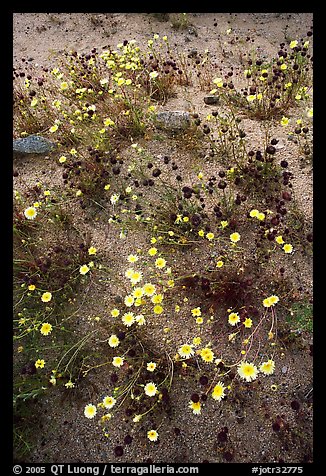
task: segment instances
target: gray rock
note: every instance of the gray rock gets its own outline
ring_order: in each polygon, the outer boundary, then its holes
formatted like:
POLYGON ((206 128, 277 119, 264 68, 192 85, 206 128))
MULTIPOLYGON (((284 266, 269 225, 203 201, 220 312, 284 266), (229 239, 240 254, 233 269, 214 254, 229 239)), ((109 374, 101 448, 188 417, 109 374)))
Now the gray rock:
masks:
POLYGON ((31 135, 25 138, 13 139, 13 150, 14 156, 17 155, 17 156, 27 154, 46 154, 51 152, 57 147, 55 143, 41 136, 31 135))
POLYGON ((163 129, 173 131, 180 131, 184 130, 190 126, 190 116, 188 112, 184 111, 162 111, 157 113, 156 120, 156 128, 163 129))
POLYGON ((204 99, 205 104, 210 105, 214 105, 219 104, 220 100, 221 99, 217 96, 211 95, 207 95, 209 96, 205 96, 204 99))
POLYGON ((122 296, 118 295, 114 297, 114 302, 117 304, 122 304, 123 302, 122 296))

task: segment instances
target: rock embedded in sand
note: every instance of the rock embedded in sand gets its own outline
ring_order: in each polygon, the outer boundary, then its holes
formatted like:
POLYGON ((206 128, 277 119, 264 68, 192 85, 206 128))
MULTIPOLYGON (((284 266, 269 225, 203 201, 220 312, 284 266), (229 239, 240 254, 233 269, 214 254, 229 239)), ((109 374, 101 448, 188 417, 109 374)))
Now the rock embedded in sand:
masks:
POLYGON ((31 135, 24 138, 13 139, 13 151, 14 157, 27 154, 46 154, 52 151, 57 147, 55 143, 41 136, 35 135, 31 135))
POLYGON ((209 96, 205 96, 204 99, 205 104, 210 105, 215 105, 219 103, 220 101, 219 97, 217 96, 211 95, 207 95, 209 96))
POLYGON ((190 125, 190 116, 188 112, 184 111, 162 111, 157 113, 156 120, 156 128, 163 129, 173 131, 179 131, 187 129, 190 125))

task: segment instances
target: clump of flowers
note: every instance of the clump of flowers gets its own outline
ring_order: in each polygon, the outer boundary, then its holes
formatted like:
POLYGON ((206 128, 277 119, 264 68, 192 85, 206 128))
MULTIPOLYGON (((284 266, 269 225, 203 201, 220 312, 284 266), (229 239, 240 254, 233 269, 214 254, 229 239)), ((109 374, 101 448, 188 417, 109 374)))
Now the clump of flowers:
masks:
MULTIPOLYGON (((253 58, 250 54, 248 60, 247 68, 243 71, 243 75, 248 85, 239 92, 235 88, 231 78, 225 83, 226 87, 226 92, 222 93, 226 100, 231 100, 243 109, 250 117, 258 119, 268 119, 283 114, 282 125, 288 125, 288 118, 284 115, 289 108, 309 98, 309 91, 311 80, 311 57, 309 53, 310 42, 307 36, 308 39, 292 40, 288 46, 283 42, 280 46, 277 56, 268 61, 258 58, 253 58)), ((213 83, 218 87, 210 92, 214 94, 219 88, 223 90, 224 82, 222 78, 214 78, 213 83)))

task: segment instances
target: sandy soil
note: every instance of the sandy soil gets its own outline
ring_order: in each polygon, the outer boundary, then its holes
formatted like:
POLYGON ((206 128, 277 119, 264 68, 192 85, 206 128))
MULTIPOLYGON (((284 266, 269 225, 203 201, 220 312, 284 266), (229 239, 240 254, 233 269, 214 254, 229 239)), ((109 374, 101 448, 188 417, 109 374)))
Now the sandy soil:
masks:
MULTIPOLYGON (((295 463, 312 461, 312 402, 308 393, 312 386, 312 359, 310 353, 311 335, 304 332, 297 347, 281 343, 278 349, 279 366, 271 379, 261 379, 248 390, 253 399, 244 399, 240 392, 232 402, 227 400, 221 405, 207 405, 200 418, 185 410, 191 394, 201 390, 197 375, 189 369, 176 381, 171 394, 172 410, 164 416, 159 432, 163 436, 156 445, 149 442, 140 423, 136 426, 131 424, 130 418, 123 409, 113 418, 109 438, 101 436, 101 430, 93 419, 90 423, 83 415, 83 408, 91 399, 106 393, 114 385, 108 384, 109 372, 104 368, 90 372, 68 398, 65 390, 55 388, 34 405, 40 431, 34 442, 28 461, 61 463, 70 462, 167 462, 176 463, 225 462, 229 451, 233 456, 232 462, 280 462, 295 463), (273 431, 272 424, 278 416, 294 431, 286 435, 273 431), (227 443, 219 441, 218 434, 224 426, 229 428, 227 443), (124 455, 115 457, 114 448, 118 445, 124 446, 124 455), (300 411, 293 410, 290 403, 294 400, 300 401, 300 411), (133 437, 132 444, 124 444, 127 433, 133 437), (270 391, 273 383, 278 385, 278 392, 270 391)), ((52 66, 65 49, 88 53, 94 46, 99 50, 116 45, 126 39, 135 39, 139 45, 145 45, 154 34, 168 35, 170 44, 187 52, 195 48, 198 52, 211 51, 217 67, 240 66, 242 60, 241 49, 225 41, 225 31, 231 27, 233 35, 253 38, 251 45, 263 57, 275 54, 280 42, 304 36, 312 25, 312 13, 232 13, 194 13, 189 15, 192 26, 185 30, 177 30, 171 27, 171 21, 161 23, 150 14, 112 13, 105 14, 75 13, 14 13, 14 67, 21 67, 22 57, 37 67, 52 66)), ((119 287, 112 283, 96 285, 90 301, 81 294, 78 298, 83 306, 78 315, 78 333, 97 328, 98 335, 94 342, 94 351, 105 352, 102 342, 108 334, 107 309, 114 296, 119 293, 119 287), (100 323, 93 322, 94 316, 101 316, 100 323)), ((277 128, 281 158, 286 158, 293 173, 293 194, 300 210, 311 225, 313 192, 311 166, 302 164, 298 159, 296 146, 288 140, 286 132, 277 128)), ((104 228, 94 219, 76 216, 76 223, 82 231, 91 233, 94 245, 100 250, 110 245, 110 266, 122 275, 121 262, 132 250, 132 245, 119 240, 117 230, 104 228)), ((23 189, 27 185, 42 181, 45 187, 60 188, 62 170, 50 158, 36 158, 16 163, 20 176, 14 183, 15 189, 23 189)), ((293 278, 303 295, 311 297, 312 285, 312 265, 310 257, 299 259, 294 256, 289 273, 295 271, 293 278)), ((180 93, 166 104, 165 108, 204 112, 211 109, 203 103, 204 92, 186 98, 180 93)), ((165 143, 151 145, 157 154, 172 154, 183 170, 187 172, 187 158, 165 143)), ((183 316, 181 311, 180 321, 169 338, 172 350, 181 342, 189 331, 182 322, 183 316)), ((258 144, 262 133, 257 124, 248 122, 248 132, 258 144)), ((162 339, 162 326, 153 324, 153 334, 162 339)), ((133 238, 138 247, 147 240, 140 233, 133 238)))

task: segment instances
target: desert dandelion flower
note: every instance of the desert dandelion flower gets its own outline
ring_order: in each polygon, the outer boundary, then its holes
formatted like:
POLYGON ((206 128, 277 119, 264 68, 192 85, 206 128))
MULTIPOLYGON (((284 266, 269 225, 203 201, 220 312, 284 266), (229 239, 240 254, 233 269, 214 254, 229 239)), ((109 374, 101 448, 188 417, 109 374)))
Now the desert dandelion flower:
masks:
POLYGON ((206 362, 212 362, 214 359, 214 353, 209 347, 201 349, 200 354, 201 358, 206 362))
POLYGON ((53 133, 57 131, 58 129, 58 125, 56 124, 52 126, 51 126, 49 130, 52 134, 53 133))
POLYGON ((107 396, 103 398, 103 404, 105 408, 110 409, 115 405, 116 401, 117 400, 113 397, 111 396, 107 396))
POLYGON ((114 121, 113 121, 109 118, 107 118, 103 120, 104 125, 108 127, 108 126, 112 126, 115 125, 114 121))
POLYGON ((35 363, 35 367, 38 368, 44 368, 45 364, 45 360, 43 359, 38 359, 35 363))
POLYGON ((240 315, 239 317, 238 313, 230 313, 229 316, 228 321, 230 325, 234 326, 238 323, 240 322, 240 315))
POLYGON ((275 236, 275 241, 279 244, 283 244, 285 243, 282 236, 280 235, 276 237, 275 236))
POLYGON ((161 294, 154 294, 151 299, 151 302, 154 304, 158 304, 162 303, 163 299, 163 295, 161 294))
POLYGON ((37 212, 35 208, 33 207, 27 207, 29 208, 25 209, 24 214, 27 219, 32 220, 37 216, 37 212))
POLYGON ((163 311, 163 307, 160 305, 158 304, 154 306, 153 310, 154 314, 157 314, 158 315, 162 313, 163 311))
POLYGON ((140 282, 142 279, 142 273, 138 271, 134 271, 131 275, 130 279, 132 284, 136 284, 140 282))
POLYGON ((120 368, 123 364, 124 363, 124 359, 122 357, 118 356, 117 356, 113 358, 112 362, 113 366, 120 368))
POLYGON ((192 308, 191 312, 194 317, 201 316, 201 311, 200 307, 198 307, 193 309, 192 308))
POLYGON ((271 306, 272 305, 273 305, 279 302, 279 297, 275 295, 271 295, 273 296, 270 296, 269 300, 270 299, 271 306))
POLYGON ((178 352, 182 358, 189 358, 194 355, 194 353, 193 346, 188 344, 183 344, 178 350, 178 352))
POLYGON ((109 339, 108 342, 110 347, 114 348, 117 347, 120 343, 120 341, 118 337, 114 334, 112 334, 109 339))
POLYGON ((96 406, 92 404, 87 404, 89 405, 86 405, 84 410, 84 414, 86 418, 90 419, 94 418, 97 412, 96 406))
POLYGON ((138 257, 137 255, 130 254, 127 258, 128 262, 133 263, 137 262, 139 258, 138 257))
POLYGON ((81 275, 85 275, 89 272, 90 268, 85 264, 81 266, 79 270, 79 271, 81 275))
POLYGON ((137 298, 141 298, 144 294, 144 292, 143 288, 139 287, 138 287, 134 289, 132 294, 134 298, 139 299, 137 298))
POLYGON ((293 251, 293 246, 290 244, 284 244, 283 249, 284 250, 286 254, 291 254, 293 251))
POLYGON ((253 364, 245 361, 238 365, 238 367, 237 371, 240 377, 248 382, 250 382, 256 379, 257 378, 258 370, 256 366, 253 364))
POLYGON ((256 209, 254 209, 250 211, 250 217, 257 217, 259 213, 260 212, 256 209))
POLYGON ((263 300, 263 306, 268 308, 279 302, 279 300, 278 296, 274 295, 273 295, 269 297, 268 297, 263 300))
POLYGON ((257 96, 254 94, 249 95, 247 96, 247 100, 248 102, 252 102, 256 100, 257 96))
POLYGON ((199 415, 201 412, 201 405, 200 401, 196 402, 194 402, 191 400, 188 405, 191 410, 192 410, 195 415, 199 415))
POLYGON ((50 292, 47 292, 43 293, 41 298, 42 302, 46 302, 45 303, 49 302, 52 298, 52 294, 50 292))
POLYGON ((156 385, 152 382, 149 382, 149 383, 145 385, 144 390, 146 395, 152 397, 153 395, 154 397, 157 392, 157 388, 156 385))
POLYGON ((210 241, 212 241, 214 238, 214 234, 211 232, 210 232, 206 234, 206 238, 210 241))
POLYGON ((253 319, 247 318, 246 318, 244 322, 245 323, 243 323, 246 328, 251 328, 253 323, 252 320, 253 319))
POLYGON ((217 85, 217 87, 221 88, 222 86, 223 88, 223 79, 219 77, 218 77, 214 79, 213 80, 212 82, 217 85))
POLYGON ((145 283, 143 287, 144 293, 145 295, 150 297, 155 293, 156 289, 155 285, 154 285, 150 283, 145 283))
POLYGON ((213 399, 219 401, 223 398, 225 397, 225 391, 226 387, 219 381, 215 386, 211 395, 213 399))
POLYGON ((263 306, 268 308, 272 306, 270 305, 272 305, 270 301, 270 297, 266 298, 263 300, 263 306))
POLYGON ((230 239, 232 243, 235 243, 239 241, 241 236, 240 235, 238 232, 235 232, 230 235, 230 239))
POLYGON ((41 327, 40 331, 42 335, 46 336, 50 334, 52 330, 52 325, 49 323, 43 323, 41 327))
POLYGON ((134 272, 135 271, 131 268, 128 268, 125 273, 125 276, 130 279, 134 272))
POLYGON ((135 318, 135 320, 139 326, 141 326, 145 324, 146 322, 145 318, 141 313, 139 316, 138 314, 135 318))
POLYGON ((157 364, 154 362, 149 362, 148 364, 147 362, 147 367, 146 367, 148 371, 153 372, 156 368, 157 364))
POLYGON ((117 194, 113 194, 110 198, 110 201, 112 205, 115 205, 118 201, 120 197, 121 196, 117 194))
POLYGON ((140 297, 139 297, 135 299, 135 304, 134 302, 135 307, 138 307, 144 304, 145 304, 145 300, 141 300, 143 299, 140 297))
POLYGON ((275 367, 275 362, 271 359, 267 360, 269 361, 264 362, 261 364, 259 369, 262 373, 266 375, 270 375, 273 374, 275 367))
POLYGON ((159 435, 157 431, 152 429, 153 430, 151 430, 147 432, 147 436, 150 441, 155 442, 158 440, 159 435))
POLYGON ((283 126, 287 126, 289 123, 289 118, 288 118, 284 116, 283 116, 281 120, 281 125, 283 126))
POLYGON ((201 338, 199 337, 194 337, 193 340, 193 345, 196 346, 200 345, 201 343, 201 338))
POLYGON ((127 295, 124 300, 124 304, 128 307, 131 307, 134 303, 134 297, 131 295, 127 295))
POLYGON ((164 268, 166 264, 166 260, 163 258, 157 258, 155 262, 155 266, 160 269, 164 268))
POLYGON ((157 248, 153 247, 148 250, 148 254, 151 256, 155 256, 156 255, 158 251, 157 248))
POLYGON ((133 324, 135 320, 134 315, 132 312, 127 312, 129 313, 125 313, 122 318, 122 322, 128 327, 129 327, 133 324))

